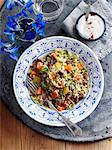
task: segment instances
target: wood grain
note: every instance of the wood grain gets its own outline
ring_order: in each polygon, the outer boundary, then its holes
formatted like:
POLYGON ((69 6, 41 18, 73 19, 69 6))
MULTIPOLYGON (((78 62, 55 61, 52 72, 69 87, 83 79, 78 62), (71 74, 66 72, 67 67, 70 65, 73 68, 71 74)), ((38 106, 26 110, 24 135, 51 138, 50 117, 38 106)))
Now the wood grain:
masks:
POLYGON ((19 121, 13 117, 11 113, 9 113, 9 112, 6 108, 1 102, 0 105, 0 121, 1 119, 0 124, 0 136, 1 134, 0 141, 1 141, 0 144, 1 144, 0 146, 0 150, 8 150, 11 145, 11 150, 15 150, 15 144, 16 146, 16 150, 21 150, 21 141, 20 126, 19 121))
POLYGON ((40 134, 35 132, 26 126, 18 120, 13 116, 2 102, 0 102, 0 150, 65 150, 65 142, 57 141, 49 138, 40 134))
POLYGON ((109 139, 98 142, 92 143, 84 143, 86 144, 79 143, 81 144, 77 143, 69 142, 57 141, 47 137, 35 132, 19 121, 15 116, 11 114, 5 105, 0 100, 0 150, 112 150, 112 139, 109 139))
POLYGON ((108 140, 104 140, 99 142, 91 143, 77 144, 71 142, 67 142, 66 149, 67 150, 74 150, 76 146, 78 148, 75 150, 112 150, 112 140, 110 139, 106 139, 108 140))
POLYGON ((21 124, 21 140, 22 150, 65 150, 65 143, 63 142, 57 141, 49 138, 38 133, 36 133, 27 127, 25 125, 21 124))
POLYGON ((0 9, 2 5, 4 1, 5 0, 0 0, 0 9))

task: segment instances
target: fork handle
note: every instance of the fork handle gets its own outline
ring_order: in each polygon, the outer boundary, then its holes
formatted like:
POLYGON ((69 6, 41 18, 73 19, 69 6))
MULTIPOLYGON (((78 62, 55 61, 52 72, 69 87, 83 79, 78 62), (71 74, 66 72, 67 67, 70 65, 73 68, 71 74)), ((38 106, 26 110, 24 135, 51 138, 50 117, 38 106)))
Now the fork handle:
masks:
POLYGON ((75 137, 77 135, 82 135, 82 129, 76 124, 75 124, 71 121, 69 121, 71 120, 65 117, 59 112, 58 113, 61 117, 63 121, 69 129, 73 134, 74 135, 75 133, 75 137), (73 129, 74 127, 75 129, 76 130, 73 129), (72 130, 71 131, 71 129, 72 129, 72 130))
POLYGON ((72 122, 67 118, 62 115, 54 106, 49 100, 47 100, 48 104, 57 112, 62 119, 64 123, 73 135, 74 136, 83 134, 82 133, 82 132, 81 128, 72 122), (74 127, 75 127, 75 131, 71 128, 74 127))

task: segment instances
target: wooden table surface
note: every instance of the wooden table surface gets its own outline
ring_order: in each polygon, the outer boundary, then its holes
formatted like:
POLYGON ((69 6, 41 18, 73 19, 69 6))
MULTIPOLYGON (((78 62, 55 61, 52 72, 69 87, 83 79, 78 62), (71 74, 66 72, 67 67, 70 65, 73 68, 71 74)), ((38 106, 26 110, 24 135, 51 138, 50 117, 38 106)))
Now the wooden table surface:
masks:
POLYGON ((67 142, 54 140, 50 138, 35 132, 22 123, 10 112, 2 101, 0 101, 0 150, 112 150, 112 139, 108 139, 101 141, 93 143, 81 143, 67 142))

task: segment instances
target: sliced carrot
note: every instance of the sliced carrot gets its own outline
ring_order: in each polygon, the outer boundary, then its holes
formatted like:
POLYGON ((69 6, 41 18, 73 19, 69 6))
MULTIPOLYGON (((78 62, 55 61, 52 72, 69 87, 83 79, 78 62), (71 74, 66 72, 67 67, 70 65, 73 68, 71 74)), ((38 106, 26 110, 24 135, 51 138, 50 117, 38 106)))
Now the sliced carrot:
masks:
POLYGON ((51 56, 56 59, 57 59, 57 57, 56 53, 52 52, 54 53, 51 53, 51 56))
POLYGON ((66 108, 62 106, 58 106, 57 109, 59 111, 61 111, 65 109, 66 108))
POLYGON ((79 70, 82 70, 83 68, 83 66, 80 62, 77 66, 79 70))
POLYGON ((35 77, 34 73, 32 76, 33 80, 35 77))
POLYGON ((42 94, 42 88, 40 87, 39 86, 36 92, 39 96, 40 95, 42 94))
POLYGON ((56 74, 54 73, 53 72, 51 76, 53 80, 54 79, 56 78, 56 74))
POLYGON ((52 92, 51 97, 55 99, 55 98, 59 97, 59 94, 56 90, 52 92))
POLYGON ((42 69, 43 65, 43 63, 41 62, 37 62, 37 69, 40 70, 42 69))
POLYGON ((36 75, 36 72, 34 71, 31 72, 32 75, 36 75))
POLYGON ((72 65, 68 64, 70 65, 65 66, 65 69, 70 72, 74 69, 73 68, 72 65))
POLYGON ((76 80, 80 80, 80 75, 76 74, 73 74, 73 76, 76 80))

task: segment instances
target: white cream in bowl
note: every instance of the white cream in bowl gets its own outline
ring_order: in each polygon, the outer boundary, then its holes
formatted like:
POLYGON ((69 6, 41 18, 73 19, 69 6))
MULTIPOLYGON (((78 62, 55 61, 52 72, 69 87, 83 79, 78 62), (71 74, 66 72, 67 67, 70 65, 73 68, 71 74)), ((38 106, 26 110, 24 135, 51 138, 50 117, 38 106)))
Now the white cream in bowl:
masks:
POLYGON ((85 15, 82 15, 77 22, 76 27, 77 30, 79 35, 83 38, 85 39, 92 40, 99 39, 97 38, 101 37, 105 30, 105 23, 103 18, 97 14, 93 12, 92 11, 89 15, 87 20, 86 21, 85 15))

